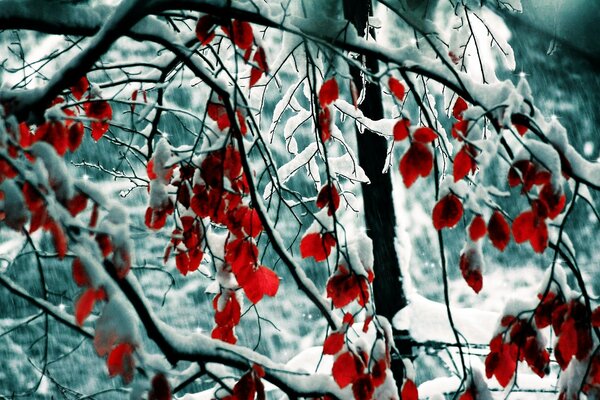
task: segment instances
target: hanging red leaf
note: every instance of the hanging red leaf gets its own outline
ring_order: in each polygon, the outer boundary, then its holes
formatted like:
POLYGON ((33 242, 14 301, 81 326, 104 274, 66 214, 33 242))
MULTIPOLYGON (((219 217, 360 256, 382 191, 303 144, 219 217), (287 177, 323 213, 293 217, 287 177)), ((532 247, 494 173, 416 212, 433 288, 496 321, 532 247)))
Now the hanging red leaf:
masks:
POLYGON ((430 143, 437 139, 438 137, 437 133, 432 130, 431 128, 427 127, 421 127, 414 131, 412 136, 413 140, 418 142, 425 143, 430 143))
POLYGON ((246 210, 242 219, 242 226, 246 234, 254 238, 255 238, 263 231, 263 227, 259 217, 258 213, 255 208, 250 209, 246 208, 247 212, 246 210))
POLYGON ((211 42, 215 36, 215 28, 217 25, 217 19, 210 15, 204 15, 198 19, 195 31, 197 37, 201 44, 201 45, 205 45, 211 42))
POLYGON ((78 80, 74 85, 70 87, 70 90, 73 95, 77 100, 81 100, 84 94, 88 91, 89 87, 89 83, 88 78, 84 76, 78 80))
POLYGON ((452 228, 459 222, 463 214, 463 205, 459 198, 455 194, 450 193, 438 201, 438 202, 434 207, 432 215, 433 223, 434 227, 438 230, 445 228, 452 228))
POLYGON ((457 153, 454 159, 453 168, 453 173, 454 183, 462 179, 470 173, 474 173, 477 168, 477 164, 474 158, 475 156, 475 149, 471 146, 467 144, 462 147, 457 153))
POLYGON ((227 111, 224 105, 213 102, 207 102, 207 113, 209 117, 213 120, 217 122, 218 129, 222 131, 230 127, 230 121, 228 116, 227 111))
POLYGON ((234 344, 238 341, 235 335, 233 326, 216 326, 211 333, 211 338, 218 339, 222 341, 227 343, 234 344))
POLYGON ((398 100, 402 101, 404 97, 405 93, 405 89, 403 85, 399 80, 394 77, 390 77, 388 83, 390 90, 392 93, 398 100))
POLYGON ((224 294, 218 294, 213 300, 213 307, 215 311, 215 322, 217 325, 224 326, 230 325, 233 326, 239 324, 241 315, 241 307, 234 294, 227 294, 227 300, 225 304, 220 311, 218 306, 223 295, 224 294))
POLYGON ((329 233, 322 234, 318 233, 309 233, 304 236, 300 244, 300 250, 302 258, 313 257, 316 262, 325 261, 331 252, 332 247, 335 247, 336 241, 333 235, 329 233))
POLYGON ((128 383, 132 381, 135 368, 135 362, 133 357, 134 347, 128 343, 120 343, 112 349, 107 358, 107 364, 109 376, 113 377, 117 375, 121 375, 125 383, 128 383))
POLYGON ((172 400, 171 388, 168 380, 164 374, 160 373, 154 376, 151 382, 151 388, 148 394, 148 400, 172 400))
POLYGON ((93 309, 96 301, 100 299, 104 298, 104 292, 102 289, 96 290, 90 287, 85 291, 81 295, 76 302, 75 307, 75 317, 76 323, 80 326, 82 326, 85 319, 89 316, 93 309))
POLYGON ((276 295, 279 287, 279 278, 275 272, 264 266, 260 266, 246 275, 242 283, 240 283, 248 299, 254 304, 258 303, 263 297, 265 295, 272 297, 276 295))
POLYGON ((268 72, 268 66, 266 60, 266 55, 264 49, 260 46, 256 51, 254 55, 253 60, 256 66, 252 66, 251 71, 250 81, 249 85, 252 87, 259 81, 262 76, 268 72))
POLYGON ((91 284, 90 280, 83 264, 79 258, 75 258, 72 265, 72 276, 75 283, 80 287, 86 286, 90 286, 91 284))
POLYGON ((73 122, 68 129, 68 149, 73 153, 81 144, 83 139, 84 131, 84 127, 83 123, 79 122, 73 122))
POLYGON ((344 388, 356 380, 364 367, 362 365, 362 361, 350 352, 346 352, 339 355, 333 363, 332 372, 333 377, 339 387, 344 388))
POLYGON ((451 132, 452 136, 456 139, 463 142, 463 138, 466 138, 468 134, 469 130, 469 121, 467 120, 461 120, 453 124, 451 132))
POLYGON ((239 284, 242 286, 244 285, 244 277, 258 264, 258 249, 255 243, 251 240, 247 240, 243 239, 236 239, 228 243, 226 247, 225 260, 232 268, 233 273, 235 274, 239 284))
POLYGON ((460 254, 459 266, 463 277, 467 283, 473 290, 476 294, 481 291, 483 283, 482 270, 482 257, 477 248, 468 248, 460 254))
POLYGON ((396 141, 401 141, 406 139, 409 135, 410 120, 406 119, 407 118, 402 118, 396 122, 393 128, 393 133, 395 142, 396 141))
POLYGON ((533 211, 526 211, 515 218, 512 225, 512 232, 516 243, 522 243, 526 241, 530 241, 531 245, 535 252, 542 253, 546 248, 548 244, 548 232, 545 220, 535 215, 533 211))
POLYGON ((499 211, 495 211, 492 215, 488 223, 488 235, 490 240, 495 247, 501 251, 504 251, 510 240, 510 228, 503 215, 499 211))
POLYGON ((334 77, 324 82, 319 91, 318 97, 321 108, 325 108, 336 100, 339 96, 339 90, 337 82, 334 77))
POLYGON ((430 174, 433 167, 433 155, 427 146, 419 142, 413 142, 409 149, 403 156, 400 163, 400 170, 405 186, 408 188, 416 181, 419 176, 424 177, 428 176, 430 174))
POLYGON ((523 115, 519 114, 512 114, 511 117, 511 122, 519 134, 520 136, 524 136, 528 129, 529 120, 523 115))
POLYGON ((352 390, 354 395, 354 400, 359 400, 372 399, 374 393, 375 387, 374 389, 373 381, 371 376, 366 374, 362 374, 359 378, 355 380, 352 386, 352 390))
POLYGON ((341 332, 334 332, 329 335, 324 342, 323 347, 323 354, 334 355, 338 353, 342 348, 344 344, 345 340, 345 335, 341 332))
POLYGON ((330 139, 332 134, 331 130, 332 122, 331 116, 331 112, 329 107, 325 107, 325 108, 319 111, 319 118, 320 134, 321 140, 325 143, 330 139))
POLYGON ((463 119, 462 115, 464 111, 468 108, 468 106, 464 99, 462 97, 458 97, 453 107, 452 114, 454 118, 458 120, 462 120, 463 119))
POLYGON ((486 235, 487 229, 485 221, 481 215, 476 215, 471 222, 468 229, 469 231, 469 235, 472 241, 477 241, 486 235))
POLYGON ((34 138, 35 141, 43 140, 53 146, 57 153, 61 156, 65 154, 68 147, 68 138, 69 134, 64 124, 60 121, 51 120, 44 123, 37 128, 34 138))
POLYGON ((566 202, 566 196, 562 192, 562 190, 555 190, 551 183, 547 181, 544 185, 540 191, 539 195, 539 199, 544 206, 548 218, 553 219, 557 217, 561 213, 565 206, 566 202))
POLYGON ((52 235, 54 247, 58 254, 58 258, 62 260, 65 256, 67 252, 68 241, 65 233, 61 225, 56 223, 56 222, 52 220, 49 222, 47 222, 45 229, 48 229, 52 235))
POLYGON ((357 300, 359 305, 363 306, 369 301, 369 290, 366 278, 350 272, 343 266, 341 264, 334 275, 329 278, 326 288, 327 290, 327 297, 332 299, 333 306, 336 308, 341 308, 351 303, 352 301, 357 300))
POLYGON ((230 37, 237 47, 243 50, 245 50, 251 47, 254 40, 253 31, 251 26, 248 22, 239 20, 233 20, 230 25, 226 24, 221 26, 224 32, 228 37, 230 37))
POLYGON ((86 115, 90 118, 98 120, 91 123, 91 134, 93 139, 97 141, 109 130, 109 122, 112 118, 112 109, 108 102, 103 100, 98 101, 89 101, 84 104, 84 108, 86 115))
POLYGON ((322 187, 317 197, 316 202, 316 206, 322 209, 328 206, 328 215, 332 215, 338 209, 340 202, 340 197, 338 191, 332 183, 331 185, 327 184, 322 187))
POLYGON ((87 208, 87 196, 82 193, 78 193, 71 198, 67 203, 67 208, 72 216, 76 216, 87 208))

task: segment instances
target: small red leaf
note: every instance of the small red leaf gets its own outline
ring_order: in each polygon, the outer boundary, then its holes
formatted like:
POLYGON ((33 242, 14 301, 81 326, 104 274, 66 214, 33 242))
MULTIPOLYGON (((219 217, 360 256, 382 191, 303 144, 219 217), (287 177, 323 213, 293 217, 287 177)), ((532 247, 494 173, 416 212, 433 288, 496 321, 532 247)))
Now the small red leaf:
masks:
POLYGON ((319 101, 321 108, 324 108, 335 101, 339 96, 339 90, 337 82, 334 77, 324 82, 319 91, 319 101))
POLYGON ((317 207, 322 209, 328 206, 328 215, 333 215, 334 211, 338 209, 340 202, 340 197, 338 192, 334 185, 324 185, 321 189, 317 197, 316 202, 317 207))
POLYGON ((89 87, 89 83, 87 78, 84 76, 78 80, 74 85, 70 87, 71 92, 73 95, 77 100, 81 100, 84 94, 88 91, 89 87))
POLYGON ((454 183, 462 179, 470 173, 468 172, 475 172, 477 168, 477 165, 473 157, 473 149, 468 145, 464 145, 458 152, 454 158, 453 169, 453 173, 454 183))
POLYGON ((117 375, 121 375, 125 383, 128 383, 132 381, 135 367, 135 362, 133 356, 134 347, 128 343, 120 343, 110 352, 107 358, 107 364, 109 376, 113 377, 117 375))
POLYGON ((469 226, 469 235, 472 241, 477 241, 486 235, 487 229, 485 221, 481 215, 476 215, 471 222, 469 226))
POLYGON ((340 332, 334 332, 329 335, 326 339, 323 346, 323 354, 334 355, 338 353, 342 348, 344 344, 345 340, 345 335, 340 332))
POLYGON ((462 97, 458 97, 453 107, 452 114, 454 118, 458 120, 462 120, 462 115, 464 111, 469 107, 462 97))
POLYGON ((473 247, 474 248, 468 248, 462 252, 460 256, 459 265, 462 275, 465 280, 475 293, 479 293, 481 291, 483 283, 482 270, 482 255, 479 253, 477 248, 473 247))
POLYGON ((102 100, 100 101, 91 101, 84 103, 85 114, 90 118, 98 120, 91 123, 91 134, 93 139, 97 141, 109 130, 109 122, 112 118, 112 109, 107 101, 102 100))
POLYGON ((95 303, 97 299, 96 294, 96 290, 92 288, 88 288, 77 300, 75 306, 75 317, 76 323, 80 326, 82 326, 85 320, 93 310, 95 303))
POLYGON ((408 188, 416 181, 419 176, 424 177, 428 176, 430 174, 433 167, 433 156, 430 150, 425 144, 418 142, 413 142, 408 151, 403 156, 400 163, 400 170, 405 186, 408 188))
POLYGON ((433 210, 432 217, 434 226, 438 231, 446 227, 450 228, 454 227, 460 220, 463 214, 463 207, 462 203, 458 197, 451 193, 450 193, 438 201, 433 210))
POLYGON ((268 66, 266 60, 266 55, 264 49, 260 46, 256 51, 254 55, 253 60, 257 67, 253 66, 251 69, 250 84, 249 82, 250 87, 254 86, 260 79, 262 75, 268 73, 268 66))
POLYGON ((210 15, 205 15, 200 17, 197 23, 195 31, 197 37, 201 44, 201 45, 205 45, 211 42, 215 35, 214 28, 216 27, 217 23, 216 19, 210 15))
POLYGON ((401 82, 397 79, 393 77, 390 77, 388 83, 390 90, 395 97, 399 100, 402 101, 404 97, 405 93, 405 89, 401 82))
POLYGON ((430 143, 437 139, 438 137, 437 133, 434 132, 431 128, 427 127, 420 127, 415 132, 414 131, 412 136, 415 141, 423 143, 430 143))
POLYGON ((396 122, 393 128, 393 133, 395 142, 396 141, 401 141, 406 139, 409 135, 410 120, 406 119, 407 118, 402 118, 396 122))
POLYGON ((510 240, 510 228, 508 224, 503 216, 499 211, 495 211, 492 215, 488 223, 488 235, 492 243, 495 247, 501 251, 504 251, 510 240))
POLYGON ((250 48, 254 40, 253 31, 251 26, 248 22, 240 20, 233 20, 230 25, 223 25, 222 28, 226 35, 232 39, 236 46, 243 50, 250 48))
POLYGON ((300 245, 300 250, 302 258, 313 257, 316 262, 325 261, 331 252, 331 248, 336 246, 336 240, 329 232, 322 235, 319 233, 309 233, 302 238, 300 245))

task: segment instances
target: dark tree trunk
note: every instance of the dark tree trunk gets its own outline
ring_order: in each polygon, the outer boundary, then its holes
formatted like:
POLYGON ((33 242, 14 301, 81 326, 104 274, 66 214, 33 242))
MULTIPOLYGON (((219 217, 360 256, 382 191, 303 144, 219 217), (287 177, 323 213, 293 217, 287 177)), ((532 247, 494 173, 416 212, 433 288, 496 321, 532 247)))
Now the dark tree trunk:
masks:
MULTIPOLYGON (((357 133, 357 139, 359 163, 372 182, 362 185, 365 219, 368 236, 373 240, 375 281, 373 283, 374 299, 377 313, 391 320, 396 313, 406 305, 406 298, 402 288, 402 278, 397 255, 394 247, 396 222, 393 202, 391 173, 382 174, 387 148, 386 139, 366 129, 363 134, 357 133)), ((365 34, 365 29, 371 10, 370 0, 344 0, 344 17, 353 24, 361 36, 365 34)), ((372 119, 379 119, 383 117, 383 108, 381 92, 378 84, 366 83, 365 98, 360 108, 364 115, 372 119)), ((397 346, 402 356, 409 356, 411 352, 410 343, 402 339, 405 335, 401 332, 394 332, 397 346)), ((398 356, 392 362, 392 371, 399 387, 402 383, 403 365, 398 356)), ((355 68, 350 71, 358 89, 363 88, 359 70, 355 68)), ((377 60, 367 58, 364 62, 367 68, 374 73, 378 70, 377 60)), ((369 32, 369 36, 374 36, 374 32, 369 32)))

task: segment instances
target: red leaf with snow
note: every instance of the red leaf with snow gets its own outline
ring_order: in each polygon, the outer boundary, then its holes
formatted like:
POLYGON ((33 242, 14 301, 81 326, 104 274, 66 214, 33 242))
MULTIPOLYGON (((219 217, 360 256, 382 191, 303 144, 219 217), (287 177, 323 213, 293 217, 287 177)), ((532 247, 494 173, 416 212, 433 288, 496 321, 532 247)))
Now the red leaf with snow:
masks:
POLYGON ((94 140, 97 141, 109 130, 109 122, 112 118, 112 109, 108 102, 103 100, 98 101, 89 101, 84 104, 84 108, 86 115, 90 118, 98 120, 91 123, 91 135, 94 140))
POLYGON ((355 400, 373 399, 374 389, 373 381, 370 375, 363 374, 356 380, 354 382, 352 386, 352 390, 354 395, 355 400))
POLYGON ((354 382, 362 371, 363 368, 359 359, 350 352, 346 352, 339 355, 334 362, 332 369, 332 375, 339 387, 343 388, 354 382))
POLYGON ((458 197, 451 193, 450 193, 437 202, 433 209, 432 218, 434 227, 438 230, 445 228, 452 228, 459 222, 463 214, 463 207, 462 203, 458 197))
POLYGON ((345 335, 340 332, 334 332, 329 335, 324 342, 323 347, 323 354, 334 355, 338 353, 342 348, 344 344, 345 340, 345 335))
POLYGON ((84 76, 78 80, 74 85, 70 87, 70 90, 73 95, 77 100, 81 100, 84 94, 88 91, 89 87, 89 83, 88 78, 84 76))
POLYGON ((171 388, 168 380, 164 374, 160 373, 154 376, 151 382, 151 388, 148 394, 148 400, 171 400, 172 396, 171 392, 171 388))
POLYGON ((535 215, 533 211, 526 211, 515 218, 512 225, 512 231, 515 242, 522 243, 526 241, 530 241, 531 245, 535 252, 542 253, 546 248, 548 244, 548 232, 545 220, 535 215))
POLYGON ((211 333, 211 338, 218 339, 222 341, 227 343, 234 344, 237 342, 237 339, 234 332, 234 327, 229 325, 225 326, 219 326, 215 327, 211 333))
POLYGON ((67 252, 67 247, 68 243, 67 238, 63 229, 61 225, 57 224, 54 220, 47 224, 48 229, 52 236, 55 249, 57 251, 59 259, 63 259, 67 252))
POLYGON ((80 287, 86 286, 90 286, 91 284, 90 280, 83 264, 79 258, 75 258, 72 265, 72 276, 75 283, 80 287))
POLYGON ((86 318, 89 316, 93 309, 97 298, 96 290, 93 288, 89 288, 83 292, 76 302, 75 307, 75 317, 76 323, 80 326, 82 326, 86 318))
POLYGON ((268 73, 268 66, 266 60, 266 55, 264 49, 260 46, 256 51, 253 57, 253 60, 256 66, 252 66, 251 70, 250 83, 250 87, 254 86, 260 79, 262 75, 268 73))
POLYGON ((492 215, 488 223, 488 235, 490 240, 495 247, 501 251, 504 251, 510 240, 510 228, 503 215, 499 211, 495 211, 492 215))
POLYGON ((332 299, 333 306, 336 308, 341 308, 356 300, 358 301, 359 305, 363 306, 369 301, 369 290, 366 278, 350 272, 343 266, 341 264, 334 275, 329 278, 326 288, 327 290, 327 297, 332 299))
POLYGON ((412 380, 408 379, 407 379, 402 386, 401 397, 402 400, 418 400, 418 392, 417 388, 415 384, 412 380))
POLYGON ((407 118, 402 118, 396 122, 393 128, 393 132, 394 140, 397 141, 401 141, 406 139, 409 135, 410 120, 406 119, 407 118))
POLYGON ((215 28, 217 25, 217 19, 210 15, 204 15, 198 19, 198 21, 195 30, 196 35, 202 46, 211 42, 215 35, 215 28))
POLYGON ((322 235, 319 233, 309 233, 302 238, 300 245, 300 250, 302 258, 313 257, 316 262, 324 261, 331 252, 332 247, 335 247, 336 243, 335 238, 329 232, 322 235))
POLYGON ((463 141, 463 138, 467 137, 468 130, 469 126, 469 121, 467 120, 461 120, 453 124, 451 131, 452 136, 460 141, 463 141))
POLYGON ((436 140, 438 137, 437 133, 434 132, 431 128, 427 127, 421 127, 414 131, 412 136, 413 140, 418 142, 425 143, 430 143, 436 140))
POLYGON ((147 227, 154 230, 158 230, 162 228, 166 222, 167 214, 166 210, 156 210, 148 207, 145 214, 145 223, 147 227))
POLYGON ((264 266, 260 266, 248 274, 242 285, 244 292, 249 300, 254 304, 258 303, 263 297, 265 295, 272 297, 276 295, 279 287, 279 278, 275 272, 264 266))
POLYGON ((388 83, 390 90, 395 97, 399 100, 402 101, 404 97, 405 93, 405 89, 403 84, 397 79, 394 77, 390 77, 388 83))
POLYGON ((128 343, 121 343, 116 346, 113 349, 109 354, 107 358, 107 364, 109 376, 113 377, 117 375, 121 375, 125 383, 128 383, 132 381, 135 368, 135 362, 133 356, 134 347, 128 343))
POLYGON ((80 213, 86 209, 87 203, 87 196, 82 193, 78 193, 69 200, 67 204, 67 208, 72 216, 76 216, 80 213))
POLYGON ((487 229, 485 221, 481 215, 476 215, 471 222, 468 229, 469 231, 469 235, 472 241, 477 241, 486 235, 487 229))
POLYGON ((459 266, 463 277, 467 283, 473 290, 476 294, 481 291, 483 283, 481 259, 481 254, 478 254, 475 248, 468 249, 460 255, 459 266))
POLYGON ((332 121, 331 116, 331 112, 329 107, 325 107, 319 111, 319 127, 321 128, 320 137, 323 142, 327 142, 331 137, 332 132, 331 131, 332 121))
POLYGON ((561 190, 555 190, 552 185, 552 184, 548 182, 544 185, 540 191, 539 195, 539 199, 542 203, 545 206, 548 218, 553 219, 557 217, 564 208, 566 203, 566 197, 561 190))
POLYGON ((419 176, 424 177, 428 176, 430 174, 433 167, 433 156, 430 150, 425 144, 417 142, 413 142, 408 151, 403 156, 400 162, 400 171, 405 185, 408 189, 417 180, 419 176))
POLYGON ((334 77, 324 82, 319 91, 318 97, 321 108, 324 108, 335 101, 339 96, 339 90, 337 82, 334 77))
POLYGON ((468 108, 468 106, 464 99, 462 97, 458 97, 453 107, 452 114, 454 118, 458 120, 462 120, 463 119, 462 115, 464 111, 468 108))
POLYGON ((213 307, 215 310, 215 322, 217 325, 224 326, 230 325, 233 326, 237 325, 240 321, 241 313, 241 307, 234 294, 227 294, 227 300, 223 308, 219 311, 218 306, 223 294, 218 294, 213 300, 213 307))
POLYGON ((57 153, 61 156, 65 154, 68 147, 68 133, 67 129, 63 123, 59 121, 48 121, 39 126, 36 131, 34 138, 35 141, 42 140, 53 146, 57 153))

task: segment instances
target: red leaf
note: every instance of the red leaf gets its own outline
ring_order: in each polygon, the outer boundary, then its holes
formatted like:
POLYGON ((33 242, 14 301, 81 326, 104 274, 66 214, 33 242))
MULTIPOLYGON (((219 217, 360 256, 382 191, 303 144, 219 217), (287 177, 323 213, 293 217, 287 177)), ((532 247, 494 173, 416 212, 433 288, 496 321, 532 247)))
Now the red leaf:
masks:
POLYGON ((358 301, 359 305, 363 306, 369 301, 369 289, 366 279, 362 276, 350 273, 345 267, 340 265, 334 275, 328 280, 326 288, 327 290, 327 297, 332 299, 333 306, 336 308, 341 308, 356 300, 358 301))
POLYGON ((418 392, 417 388, 415 384, 412 380, 408 379, 407 379, 402 386, 401 397, 402 400, 418 400, 418 392))
POLYGON ((107 358, 107 364, 109 376, 113 377, 117 375, 121 375, 125 383, 130 383, 133 379, 133 375, 135 368, 135 362, 133 356, 134 347, 128 343, 120 343, 110 352, 107 358))
POLYGON ((393 133, 395 142, 396 141, 401 141, 407 138, 409 135, 410 120, 406 119, 407 118, 402 118, 396 122, 393 128, 393 133))
POLYGON ((468 145, 464 145, 457 153, 454 159, 453 167, 453 171, 454 183, 462 179, 469 174, 469 172, 473 173, 477 170, 477 165, 474 159, 474 149, 468 145))
POLYGON ((324 108, 335 101, 339 96, 339 90, 337 82, 334 77, 324 82, 319 91, 319 96, 318 94, 319 101, 321 108, 324 108))
POLYGON ((77 300, 75 306, 75 318, 78 325, 82 326, 85 320, 93 310, 95 303, 97 299, 96 290, 92 288, 88 288, 77 300))
POLYGON ((402 101, 404 97, 405 93, 405 89, 401 82, 397 79, 393 77, 390 77, 388 83, 390 90, 395 97, 399 100, 402 101))
POLYGON ((555 191, 551 183, 546 183, 542 188, 539 194, 539 200, 543 203, 546 208, 548 217, 552 219, 556 218, 564 208, 566 203, 566 197, 560 189, 555 191))
POLYGON ((473 290, 476 294, 481 291, 483 283, 481 259, 481 254, 479 254, 475 248, 469 248, 460 255, 459 266, 463 277, 467 283, 473 290))
POLYGON ((256 51, 254 55, 253 60, 257 67, 253 66, 251 69, 250 83, 250 87, 254 86, 258 82, 262 75, 267 73, 268 67, 266 60, 266 55, 264 49, 260 46, 256 51))
POLYGON ((207 102, 207 113, 209 117, 213 120, 217 122, 218 128, 222 131, 230 127, 230 121, 226 109, 224 105, 212 102, 207 102))
POLYGON ((217 24, 217 20, 213 16, 209 15, 204 15, 198 19, 195 31, 197 37, 201 44, 201 45, 205 45, 211 42, 215 35, 214 29, 217 24))
POLYGON ((451 132, 452 136, 462 142, 463 138, 467 137, 468 132, 469 122, 468 120, 461 120, 453 124, 451 132))
POLYGON ((428 176, 430 174, 433 167, 433 155, 427 146, 419 142, 413 142, 408 151, 403 156, 400 163, 400 170, 405 186, 408 188, 416 181, 419 176, 424 177, 428 176))
POLYGON ((87 197, 84 193, 79 193, 71 198, 67 203, 67 207, 71 215, 75 216, 86 209, 87 203, 87 197))
POLYGON ((215 323, 220 326, 234 326, 240 323, 241 311, 240 305, 236 298, 234 294, 227 294, 227 300, 224 307, 219 312, 218 306, 221 298, 224 294, 218 294, 213 300, 213 307, 215 310, 215 323))
POLYGON ((233 20, 230 25, 223 25, 222 28, 226 35, 232 39, 236 46, 243 50, 249 49, 254 40, 253 32, 251 26, 248 22, 239 20, 233 20))
POLYGON ((481 215, 476 215, 471 222, 469 226, 469 235, 472 241, 477 241, 486 235, 487 231, 486 225, 485 221, 481 215))
POLYGON ((242 225, 244 230, 246 234, 254 238, 255 238, 263 231, 263 227, 256 209, 252 208, 253 209, 248 209, 244 216, 242 220, 242 225))
POLYGON ((454 118, 458 120, 462 120, 462 115, 464 111, 469 107, 462 97, 458 97, 453 107, 452 114, 454 118))
POLYGON ((258 303, 263 297, 265 295, 272 297, 276 295, 279 287, 279 278, 275 272, 264 266, 259 266, 258 268, 248 275, 248 277, 242 285, 244 292, 249 300, 254 304, 258 303))
POLYGON ((190 262, 188 254, 184 252, 179 252, 175 257, 176 262, 176 266, 182 275, 187 275, 189 268, 189 264, 190 262))
POLYGON ((364 400, 373 398, 374 391, 374 387, 372 379, 370 375, 365 374, 360 376, 357 380, 355 380, 352 386, 352 390, 354 395, 355 400, 364 400))
POLYGON ((317 207, 322 209, 327 206, 328 208, 328 215, 332 216, 334 212, 338 209, 340 202, 340 198, 337 189, 332 185, 323 185, 317 197, 316 202, 317 207))
POLYGON ((236 400, 254 400, 256 393, 256 386, 255 381, 251 373, 249 372, 242 376, 240 380, 234 385, 233 392, 233 398, 236 400))
POLYGON ((234 344, 238 341, 235 335, 233 326, 216 326, 211 333, 212 338, 221 340, 227 343, 234 344))
POLYGON ((145 214, 145 223, 148 228, 155 230, 159 230, 164 226, 166 222, 167 214, 166 210, 155 210, 149 207, 148 207, 145 214))
POLYGON ((600 327, 600 306, 599 306, 592 312, 591 321, 592 325, 595 327, 600 327))
POLYGON ((352 383, 358 378, 360 372, 360 361, 351 352, 346 352, 339 355, 334 362, 332 369, 332 375, 339 387, 343 388, 352 383))
POLYGON ((85 103, 84 107, 86 114, 89 118, 97 119, 98 120, 91 123, 91 134, 93 139, 97 141, 109 130, 109 122, 112 118, 112 109, 107 101, 101 100, 103 101, 90 101, 85 103))
POLYGON ((48 121, 38 127, 35 134, 34 139, 35 141, 42 140, 52 145, 59 155, 64 155, 68 147, 68 138, 69 134, 63 123, 59 121, 48 121))
POLYGON ((240 286, 244 286, 245 280, 250 272, 258 262, 258 249, 255 243, 251 240, 237 239, 228 243, 226 247, 225 260, 231 266, 233 271, 240 286))
POLYGON ((83 264, 79 258, 75 258, 72 265, 72 276, 74 281, 79 287, 86 286, 90 286, 91 284, 90 280, 83 264))
POLYGON ((71 152, 73 152, 81 145, 84 133, 84 125, 80 122, 74 122, 69 126, 68 131, 68 147, 71 152))
POLYGON ((325 107, 319 111, 319 125, 321 129, 320 135, 323 142, 327 142, 331 137, 331 127, 332 123, 331 114, 329 107, 325 107))
POLYGON ((74 85, 70 87, 71 92, 73 95, 77 100, 81 100, 84 94, 88 91, 89 87, 89 83, 87 78, 84 76, 78 80, 74 85))
POLYGON ((148 400, 171 400, 171 390, 168 379, 166 378, 164 374, 160 373, 154 376, 151 382, 151 388, 148 394, 148 400))
POLYGON ((52 222, 48 225, 48 229, 52 235, 54 246, 58 254, 59 259, 63 259, 66 254, 67 250, 67 238, 61 225, 58 224, 54 221, 50 221, 52 222))
POLYGON ((338 353, 342 348, 344 344, 345 340, 345 335, 340 332, 334 332, 329 335, 324 342, 323 347, 323 354, 334 355, 338 353))
POLYGON ((313 257, 317 263, 323 261, 328 257, 331 252, 331 248, 336 246, 335 238, 329 232, 322 235, 319 233, 309 233, 302 238, 300 245, 300 250, 302 258, 313 257))
POLYGON ((537 216, 532 211, 524 212, 514 219, 512 226, 512 231, 514 238, 517 243, 522 243, 529 240, 535 252, 542 253, 548 245, 548 233, 547 226, 544 219, 537 216))
POLYGON ((495 211, 491 217, 488 223, 488 235, 490 240, 495 247, 501 251, 504 251, 510 240, 510 228, 508 224, 503 216, 499 211, 495 211))
POLYGON ((511 117, 511 122, 519 134, 520 136, 524 136, 524 134, 528 131, 528 127, 527 126, 529 123, 528 119, 524 116, 519 114, 512 114, 511 117))
POLYGON ((436 229, 440 230, 446 227, 451 228, 455 226, 460 220, 463 214, 463 207, 462 203, 458 197, 451 193, 440 200, 438 202, 435 206, 432 214, 433 224, 436 229))
POLYGON ((431 128, 427 127, 420 127, 414 132, 412 136, 415 141, 423 143, 430 143, 437 139, 438 137, 437 133, 434 132, 431 128))

